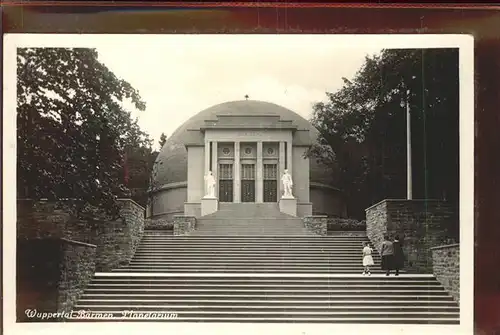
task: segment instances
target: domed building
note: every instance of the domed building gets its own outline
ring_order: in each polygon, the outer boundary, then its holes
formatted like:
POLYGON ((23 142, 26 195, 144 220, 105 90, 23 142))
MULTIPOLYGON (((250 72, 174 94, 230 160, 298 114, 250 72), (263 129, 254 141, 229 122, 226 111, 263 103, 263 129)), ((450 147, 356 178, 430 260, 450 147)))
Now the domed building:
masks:
POLYGON ((311 215, 322 215, 345 217, 346 210, 341 191, 335 187, 331 173, 316 160, 305 157, 308 148, 315 143, 318 132, 308 121, 289 109, 272 103, 252 100, 243 100, 222 103, 204 110, 189 119, 170 136, 162 148, 156 160, 153 172, 147 216, 155 218, 169 218, 181 214, 198 217, 217 211, 219 203, 276 203, 282 212, 299 217, 311 215), (293 180, 292 196, 284 196, 283 184, 281 180, 286 169, 293 180), (213 192, 207 184, 207 174, 213 174, 213 192))

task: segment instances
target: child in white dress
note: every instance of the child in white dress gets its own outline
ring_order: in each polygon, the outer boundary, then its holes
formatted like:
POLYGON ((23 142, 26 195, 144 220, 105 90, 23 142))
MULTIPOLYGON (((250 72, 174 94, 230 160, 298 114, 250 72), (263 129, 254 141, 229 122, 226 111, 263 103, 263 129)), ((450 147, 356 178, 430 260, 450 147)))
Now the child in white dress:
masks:
POLYGON ((363 255, 363 265, 364 269, 363 276, 367 274, 367 275, 371 276, 370 270, 370 266, 373 266, 374 264, 373 258, 371 254, 372 254, 372 250, 368 242, 364 242, 363 255))

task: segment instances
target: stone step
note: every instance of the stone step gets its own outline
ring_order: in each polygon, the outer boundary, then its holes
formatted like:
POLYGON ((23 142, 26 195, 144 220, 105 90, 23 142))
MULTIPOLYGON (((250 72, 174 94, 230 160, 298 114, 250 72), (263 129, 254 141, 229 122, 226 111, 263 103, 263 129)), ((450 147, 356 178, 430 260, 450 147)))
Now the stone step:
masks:
MULTIPOLYGON (((188 246, 184 247, 156 247, 146 248, 142 247, 136 251, 136 255, 161 255, 185 253, 201 253, 205 254, 218 253, 223 255, 236 254, 240 255, 251 254, 260 255, 264 254, 275 255, 309 255, 313 256, 318 255, 327 255, 332 256, 336 255, 341 256, 343 255, 348 256, 362 257, 361 253, 357 249, 339 248, 315 248, 309 250, 305 248, 295 248, 295 249, 283 247, 253 248, 246 247, 236 248, 238 247, 228 248, 221 247, 217 248, 203 247, 197 247, 188 246)), ((372 257, 380 257, 376 254, 372 254, 372 257)))
MULTIPOLYGON (((358 252, 354 250, 331 250, 323 249, 309 251, 301 250, 292 251, 285 249, 277 249, 273 248, 256 250, 248 249, 239 249, 235 250, 227 249, 223 249, 215 250, 194 248, 191 250, 184 250, 181 248, 157 248, 155 249, 146 249, 138 250, 134 257, 183 257, 200 257, 205 258, 209 256, 222 258, 226 257, 230 258, 239 257, 263 258, 267 257, 276 258, 285 257, 283 258, 294 257, 331 259, 329 258, 344 259, 353 259, 362 260, 362 255, 358 252)), ((381 259, 381 256, 377 255, 372 255, 372 259, 381 259)))
MULTIPOLYGON (((280 274, 344 274, 360 274, 364 271, 362 266, 356 267, 331 267, 333 266, 321 267, 316 266, 310 267, 287 267, 272 265, 274 266, 262 267, 238 267, 216 266, 203 267, 195 266, 175 266, 163 267, 135 266, 113 269, 113 272, 126 272, 133 273, 137 272, 158 273, 183 273, 187 272, 200 273, 233 273, 242 274, 246 273, 271 274, 279 273, 280 274)), ((369 270, 373 275, 385 273, 382 270, 375 268, 369 270)))
MULTIPOLYGON (((227 260, 231 261, 240 260, 250 260, 254 259, 259 261, 266 260, 274 260, 274 259, 286 261, 300 261, 323 262, 334 261, 344 263, 361 262, 362 258, 359 256, 331 255, 292 255, 288 254, 266 255, 245 254, 241 255, 217 255, 212 253, 210 254, 204 254, 196 255, 182 254, 178 255, 174 254, 166 254, 162 256, 158 255, 135 255, 131 261, 146 261, 155 262, 173 259, 176 259, 181 261, 186 260, 192 260, 197 259, 201 260, 206 259, 214 259, 218 261, 222 261, 227 260)), ((380 261, 380 257, 373 257, 374 261, 380 261)))
MULTIPOLYGON (((440 293, 448 294, 442 286, 397 285, 379 287, 375 285, 330 285, 326 286, 310 285, 261 285, 233 285, 229 286, 232 292, 252 292, 256 293, 263 292, 308 292, 312 290, 316 294, 328 292, 346 292, 353 290, 360 292, 372 292, 379 293, 389 290, 392 295, 395 292, 415 292, 431 294, 440 293)), ((194 291, 215 292, 222 292, 228 286, 209 284, 211 285, 194 284, 191 286, 178 284, 170 286, 163 284, 151 284, 145 287, 138 284, 134 285, 130 284, 128 286, 130 291, 163 291, 167 292, 174 291, 180 291, 190 292, 194 291)), ((122 284, 89 284, 88 291, 101 290, 119 291, 126 285, 122 284)))
MULTIPOLYGON (((183 284, 159 283, 155 284, 151 283, 146 286, 149 288, 174 289, 186 288, 195 289, 214 289, 229 288, 237 290, 242 289, 253 288, 251 289, 261 288, 265 289, 276 288, 291 290, 310 289, 335 289, 346 288, 346 285, 341 285, 343 284, 322 286, 318 285, 284 284, 280 285, 274 284, 233 284, 229 286, 226 284, 221 283, 217 284, 210 283, 210 284, 195 283, 183 284)), ((403 285, 405 284, 394 283, 396 284, 381 287, 375 284, 365 284, 349 285, 348 289, 367 289, 383 291, 384 290, 393 290, 404 289, 422 291, 420 290, 433 291, 444 291, 443 287, 438 285, 420 285, 417 283, 403 285)), ((87 288, 119 288, 123 289, 132 288, 143 288, 145 284, 131 283, 90 283, 87 288)))
MULTIPOLYGON (((196 308, 184 308, 176 307, 175 312, 184 315, 211 315, 216 316, 229 315, 233 314, 238 315, 246 314, 250 312, 254 315, 279 316, 300 315, 309 315, 316 317, 342 315, 351 317, 370 315, 377 315, 378 312, 382 316, 387 316, 406 315, 412 318, 426 315, 435 317, 446 316, 459 316, 459 312, 452 310, 439 309, 431 310, 426 310, 422 308, 410 309, 408 310, 381 308, 377 310, 376 306, 373 308, 360 308, 348 310, 339 308, 329 308, 325 309, 315 308, 292 308, 288 309, 270 308, 262 310, 262 307, 257 308, 233 308, 230 306, 216 308, 209 308, 201 310, 196 308)), ((117 313, 121 310, 115 306, 106 307, 102 305, 98 307, 98 311, 115 312, 117 313)), ((163 308, 147 308, 145 309, 140 309, 141 311, 172 312, 174 311, 163 308)))
POLYGON ((222 222, 226 223, 231 222, 237 222, 235 223, 246 221, 257 223, 260 222, 274 223, 275 222, 297 222, 303 224, 302 218, 295 217, 280 213, 276 215, 266 215, 260 212, 258 216, 249 215, 246 213, 235 213, 231 212, 219 211, 219 212, 202 217, 197 219, 197 223, 214 222, 222 222), (223 217, 225 214, 232 216, 223 217))
POLYGON ((144 237, 140 241, 149 242, 190 242, 188 243, 197 242, 239 242, 243 243, 252 242, 258 242, 260 241, 264 243, 272 242, 279 243, 298 243, 302 242, 317 243, 360 243, 369 242, 368 238, 364 237, 358 237, 350 238, 340 237, 320 236, 314 235, 305 237, 303 236, 288 236, 284 235, 280 236, 238 236, 216 237, 218 238, 203 236, 178 236, 170 235, 172 236, 144 237))
POLYGON ((252 245, 248 244, 188 244, 174 244, 167 243, 163 244, 141 244, 136 251, 180 250, 205 250, 222 251, 224 250, 229 251, 233 250, 250 251, 257 251, 261 250, 268 251, 272 250, 279 251, 279 250, 286 251, 294 251, 294 250, 303 252, 308 251, 331 252, 329 251, 346 252, 353 252, 359 255, 362 255, 360 247, 348 245, 323 245, 319 244, 315 245, 310 245, 276 244, 260 245, 256 244, 252 245))
POLYGON ((263 251, 270 252, 308 252, 312 253, 316 252, 323 253, 350 253, 362 256, 359 248, 351 247, 331 247, 333 246, 325 247, 317 246, 308 248, 307 246, 252 246, 236 246, 206 245, 202 246, 186 245, 173 246, 169 245, 154 245, 152 246, 141 246, 135 251, 138 253, 144 252, 153 253, 164 251, 164 252, 175 251, 217 251, 234 252, 232 251, 253 252, 263 251))
MULTIPOLYGON (((201 284, 206 285, 224 285, 228 286, 245 284, 252 285, 313 285, 321 286, 328 285, 345 285, 347 279, 331 277, 322 279, 301 278, 290 280, 287 278, 278 279, 268 278, 249 278, 245 279, 237 278, 233 279, 216 277, 212 278, 202 277, 185 277, 173 278, 151 277, 146 279, 125 277, 99 277, 92 279, 91 284, 129 284, 146 285, 155 284, 176 285, 180 284, 193 285, 201 284)), ((431 280, 414 278, 406 279, 410 276, 408 275, 397 277, 376 277, 372 276, 353 279, 349 279, 349 285, 374 285, 378 287, 383 287, 397 285, 436 286, 441 286, 437 280, 431 280)))
MULTIPOLYGON (((241 234, 241 235, 258 237, 265 236, 269 236, 290 235, 290 229, 281 231, 244 231, 240 230, 236 231, 227 231, 222 228, 220 235, 224 235, 225 234, 230 235, 241 234)), ((188 234, 190 236, 202 236, 207 234, 211 234, 215 231, 210 230, 210 231, 199 230, 193 231, 188 234)), ((304 232, 296 231, 296 236, 308 236, 309 232, 303 231, 304 232)))
POLYGON ((212 299, 219 300, 232 300, 236 299, 252 301, 255 300, 277 300, 300 301, 304 300, 309 301, 313 299, 327 302, 334 301, 342 302, 355 300, 368 302, 384 300, 391 301, 407 301, 409 300, 431 302, 433 303, 438 301, 455 304, 452 297, 448 295, 426 295, 404 294, 400 293, 391 295, 386 291, 373 294, 362 293, 360 294, 352 294, 352 291, 331 293, 326 295, 319 295, 313 296, 308 293, 304 294, 289 294, 285 293, 279 294, 266 292, 266 295, 225 292, 226 293, 214 294, 198 293, 194 292, 190 293, 154 293, 150 292, 136 293, 122 292, 122 295, 118 294, 86 292, 82 294, 82 300, 95 299, 138 299, 149 300, 170 299, 188 301, 196 301, 212 299))
MULTIPOLYGON (((284 262, 269 260, 264 260, 250 263, 244 260, 236 260, 233 262, 225 263, 221 261, 208 262, 200 261, 189 260, 177 262, 169 260, 165 260, 157 262, 146 261, 138 260, 117 269, 122 269, 143 268, 148 269, 155 268, 167 270, 180 269, 185 269, 191 272, 197 268, 201 271, 211 267, 225 271, 228 270, 246 270, 250 273, 254 271, 270 269, 275 266, 277 272, 284 270, 288 271, 294 269, 302 270, 309 269, 313 274, 315 270, 321 271, 331 269, 333 272, 341 269, 348 270, 348 273, 357 273, 361 274, 364 270, 361 262, 338 262, 334 261, 328 262, 298 262, 294 263, 293 261, 284 262)), ((382 273, 380 262, 375 262, 375 265, 370 268, 371 273, 382 273)), ((401 274, 406 273, 401 270, 401 274)))
POLYGON ((389 324, 414 325, 421 324, 426 325, 430 324, 439 325, 458 325, 460 322, 458 317, 442 317, 422 316, 417 319, 411 319, 404 317, 386 317, 378 316, 362 317, 358 316, 348 317, 305 317, 293 316, 277 317, 263 316, 259 317, 251 316, 242 317, 238 316, 234 317, 229 316, 225 317, 214 317, 202 316, 184 317, 166 315, 161 317, 155 317, 123 316, 123 312, 120 311, 110 315, 100 312, 93 317, 91 314, 87 314, 82 318, 69 319, 68 322, 74 321, 81 322, 122 322, 126 321, 143 322, 159 322, 163 321, 172 322, 202 322, 207 323, 211 322, 218 323, 281 323, 297 323, 354 324, 389 324))
POLYGON ((229 258, 225 257, 215 258, 208 257, 204 258, 198 257, 189 258, 167 257, 160 259, 149 259, 136 257, 131 260, 130 265, 167 266, 174 264, 204 264, 204 263, 212 265, 219 264, 224 264, 228 265, 241 264, 253 265, 272 264, 284 265, 288 264, 295 265, 305 265, 309 264, 314 265, 346 265, 361 265, 361 257, 357 261, 350 259, 333 259, 329 258, 321 259, 305 259, 289 257, 290 258, 279 257, 257 258, 247 257, 229 258))
POLYGON ((270 313, 277 313, 289 311, 306 312, 312 312, 316 311, 320 314, 326 310, 332 313, 339 312, 350 312, 354 314, 359 313, 379 311, 381 314, 388 313, 399 313, 403 312, 410 313, 419 313, 440 314, 444 313, 448 314, 452 313, 459 316, 459 308, 451 306, 415 306, 407 307, 387 305, 379 306, 374 305, 370 306, 354 306, 350 305, 338 306, 326 306, 322 305, 308 306, 291 306, 287 305, 275 306, 262 305, 250 306, 236 306, 231 304, 209 305, 153 305, 145 306, 141 304, 125 304, 84 304, 75 306, 76 309, 108 311, 124 310, 147 311, 155 311, 172 312, 184 314, 187 312, 202 310, 208 312, 224 312, 229 310, 237 312, 242 312, 253 313, 256 311, 264 311, 270 313))
MULTIPOLYGON (((330 246, 328 247, 337 246, 345 246, 358 248, 361 252, 366 241, 316 241, 312 240, 308 241, 302 241, 284 240, 280 241, 276 240, 264 240, 260 243, 242 240, 240 241, 229 240, 225 241, 224 240, 188 241, 187 240, 181 241, 165 240, 142 240, 140 245, 225 245, 232 246, 236 245, 247 246, 268 246, 272 245, 283 246, 330 246)), ((376 249, 372 247, 372 251, 376 249)))
MULTIPOLYGON (((139 245, 152 246, 156 245, 171 246, 223 246, 262 247, 276 246, 279 247, 342 247, 356 248, 361 252, 363 248, 363 242, 347 242, 310 241, 309 243, 305 242, 304 243, 291 241, 264 241, 261 243, 240 241, 242 242, 218 241, 196 241, 192 242, 186 241, 147 241, 139 244, 139 245)), ((374 247, 372 250, 376 250, 374 247)))
MULTIPOLYGON (((171 239, 185 239, 187 240, 196 239, 200 240, 205 239, 230 239, 234 238, 243 239, 255 239, 255 237, 237 236, 228 236, 212 235, 192 237, 188 236, 178 236, 166 235, 166 238, 171 239)), ((323 239, 332 240, 339 239, 348 240, 363 239, 367 239, 366 234, 359 234, 354 236, 335 234, 334 235, 324 236, 319 236, 315 235, 313 236, 309 236, 306 238, 315 239, 323 239)), ((287 236, 278 236, 274 237, 269 235, 266 239, 278 239, 278 240, 287 238, 287 236)), ((304 237, 289 236, 292 238, 295 239, 303 239, 304 237)), ((157 235, 152 235, 150 236, 154 237, 157 235)), ((156 230, 151 233, 157 232, 156 230)), ((145 233, 144 236, 148 236, 145 233)))
POLYGON ((86 306, 139 306, 147 308, 151 306, 170 306, 170 308, 178 306, 195 306, 201 308, 205 306, 209 307, 214 306, 225 306, 229 305, 234 307, 271 308, 341 308, 345 309, 354 308, 385 308, 389 309, 406 307, 407 308, 436 308, 458 312, 459 308, 454 302, 428 299, 428 300, 409 299, 407 300, 392 300, 389 298, 382 300, 366 300, 356 299, 336 301, 326 300, 284 300, 230 299, 221 300, 217 299, 190 300, 180 299, 129 299, 125 297, 121 299, 80 299, 76 306, 83 308, 86 306))
POLYGON ((156 243, 160 242, 177 243, 213 243, 217 242, 224 243, 258 243, 259 238, 264 243, 308 243, 312 244, 316 243, 333 244, 348 244, 360 246, 366 242, 371 243, 366 239, 327 239, 321 240, 314 235, 308 236, 300 235, 296 235, 295 238, 287 236, 288 238, 277 239, 275 237, 280 235, 244 235, 240 240, 234 237, 229 239, 202 239, 196 240, 196 235, 186 235, 182 237, 189 237, 192 239, 175 239, 176 236, 172 235, 172 238, 170 239, 164 237, 160 238, 145 238, 140 240, 149 243, 156 243), (253 239, 244 238, 251 236, 253 239))

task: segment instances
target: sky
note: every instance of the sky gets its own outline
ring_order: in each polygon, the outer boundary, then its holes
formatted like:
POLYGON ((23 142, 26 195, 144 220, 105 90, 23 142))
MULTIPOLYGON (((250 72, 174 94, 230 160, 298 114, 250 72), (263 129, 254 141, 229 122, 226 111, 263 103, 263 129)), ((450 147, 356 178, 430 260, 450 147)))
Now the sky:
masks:
MULTIPOLYGON (((134 111, 133 116, 138 117, 140 127, 154 139, 154 148, 158 150, 158 140, 163 131, 168 137, 188 118, 205 109, 219 103, 235 100, 242 100, 247 94, 250 99, 267 101, 281 105, 294 111, 309 120, 313 104, 326 98, 325 92, 334 92, 342 87, 342 77, 352 78, 363 63, 366 56, 380 53, 381 47, 377 45, 354 45, 350 43, 337 43, 333 40, 295 35, 231 35, 169 35, 157 40, 123 43, 122 39, 115 43, 108 39, 106 44, 95 45, 101 61, 120 78, 125 80, 138 90, 146 105, 146 110, 142 112, 134 111)), ((133 106, 126 104, 129 109, 133 106)))

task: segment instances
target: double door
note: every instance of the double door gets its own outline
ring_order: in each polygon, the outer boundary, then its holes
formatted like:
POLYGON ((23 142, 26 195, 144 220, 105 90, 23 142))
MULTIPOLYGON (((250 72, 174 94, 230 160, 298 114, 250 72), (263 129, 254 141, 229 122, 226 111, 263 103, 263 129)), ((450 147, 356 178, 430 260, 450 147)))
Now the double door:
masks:
POLYGON ((255 202, 255 184, 256 180, 255 175, 255 164, 241 164, 241 202, 255 202))
POLYGON ((233 202, 233 164, 220 164, 219 167, 219 194, 218 194, 220 202, 233 202))
MULTIPOLYGON (((256 164, 241 164, 241 187, 240 191, 241 198, 241 202, 256 202, 256 164)), ((233 164, 219 164, 219 185, 218 196, 220 202, 233 202, 234 182, 234 168, 233 164)), ((277 202, 278 186, 278 168, 277 164, 263 164, 263 202, 277 202)))
POLYGON ((263 198, 263 202, 277 202, 277 195, 278 191, 277 189, 278 169, 277 164, 263 164, 263 193, 264 191, 263 198))

